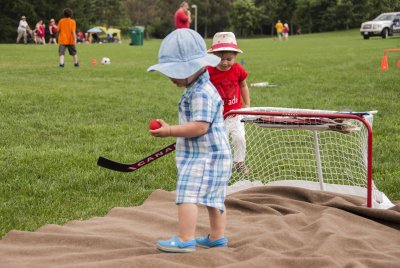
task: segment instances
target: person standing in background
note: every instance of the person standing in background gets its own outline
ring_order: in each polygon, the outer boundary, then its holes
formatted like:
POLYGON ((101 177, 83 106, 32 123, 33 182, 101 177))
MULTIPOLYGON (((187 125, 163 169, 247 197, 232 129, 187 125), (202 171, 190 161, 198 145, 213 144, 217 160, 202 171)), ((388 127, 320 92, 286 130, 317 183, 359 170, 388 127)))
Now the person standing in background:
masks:
POLYGON ((59 46, 59 66, 64 68, 64 57, 66 49, 68 49, 69 54, 73 57, 74 61, 74 66, 79 68, 79 65, 76 47, 77 40, 76 29, 76 21, 71 18, 73 13, 69 7, 63 10, 64 16, 58 23, 58 30, 59 36, 58 40, 59 46))
POLYGON ((22 16, 17 30, 18 34, 17 38, 16 43, 20 43, 19 42, 22 37, 25 44, 27 43, 27 28, 29 28, 28 23, 26 21, 26 17, 24 16, 22 16))
POLYGON ((36 42, 34 42, 38 44, 42 43, 44 45, 46 44, 45 39, 45 26, 42 19, 40 19, 37 23, 35 27, 36 38, 36 42))
POLYGON ((281 42, 282 38, 283 25, 280 20, 279 19, 275 26, 277 34, 278 40, 280 40, 281 42))
POLYGON ((191 18, 191 13, 189 10, 189 6, 187 2, 182 2, 180 5, 179 9, 175 12, 174 18, 175 26, 176 29, 183 28, 190 28, 191 18))
POLYGON ((51 43, 57 44, 56 33, 57 35, 57 25, 55 24, 55 20, 53 19, 51 19, 49 25, 49 29, 50 37, 49 44, 53 44, 51 43))
POLYGON ((289 27, 287 22, 285 22, 283 26, 283 31, 282 29, 283 34, 283 38, 286 42, 288 39, 289 31, 289 27))

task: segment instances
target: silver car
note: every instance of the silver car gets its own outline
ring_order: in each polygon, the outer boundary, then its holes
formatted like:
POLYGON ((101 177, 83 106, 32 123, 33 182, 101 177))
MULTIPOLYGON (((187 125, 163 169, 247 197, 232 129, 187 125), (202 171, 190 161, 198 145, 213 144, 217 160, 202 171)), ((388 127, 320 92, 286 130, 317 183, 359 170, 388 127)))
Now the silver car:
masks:
POLYGON ((400 12, 393 12, 389 13, 383 13, 378 16, 374 20, 365 22, 361 24, 360 32, 364 39, 368 39, 372 36, 380 36, 385 39, 389 36, 396 35, 400 35, 400 12))

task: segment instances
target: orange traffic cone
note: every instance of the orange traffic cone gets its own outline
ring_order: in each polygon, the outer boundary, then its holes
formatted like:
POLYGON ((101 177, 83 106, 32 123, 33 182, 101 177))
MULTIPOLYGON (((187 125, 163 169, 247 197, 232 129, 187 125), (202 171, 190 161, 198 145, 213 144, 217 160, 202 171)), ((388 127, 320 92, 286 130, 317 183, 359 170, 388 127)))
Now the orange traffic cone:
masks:
POLYGON ((381 70, 388 70, 389 67, 388 64, 387 56, 385 54, 382 59, 381 66, 381 70))
POLYGON ((97 63, 96 59, 93 59, 92 62, 91 62, 94 67, 97 63))
POLYGON ((399 60, 396 65, 398 69, 399 67, 400 69, 400 60, 399 60))

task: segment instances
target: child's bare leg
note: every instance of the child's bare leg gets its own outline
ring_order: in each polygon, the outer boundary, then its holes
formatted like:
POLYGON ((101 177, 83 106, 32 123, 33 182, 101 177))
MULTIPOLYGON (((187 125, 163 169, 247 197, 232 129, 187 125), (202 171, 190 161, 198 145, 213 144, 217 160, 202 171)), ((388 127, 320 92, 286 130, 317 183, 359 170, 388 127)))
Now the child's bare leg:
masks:
POLYGON ((59 62, 60 64, 64 64, 64 60, 65 56, 64 55, 60 55, 59 58, 59 62))
POLYGON ((188 203, 183 203, 178 206, 179 233, 179 237, 181 241, 186 241, 193 240, 195 237, 195 233, 197 221, 198 212, 198 208, 196 204, 188 203))
POLYGON ((214 240, 219 239, 225 236, 226 218, 226 208, 222 214, 221 213, 219 209, 211 207, 207 207, 208 212, 209 216, 210 222, 211 231, 209 239, 214 240))

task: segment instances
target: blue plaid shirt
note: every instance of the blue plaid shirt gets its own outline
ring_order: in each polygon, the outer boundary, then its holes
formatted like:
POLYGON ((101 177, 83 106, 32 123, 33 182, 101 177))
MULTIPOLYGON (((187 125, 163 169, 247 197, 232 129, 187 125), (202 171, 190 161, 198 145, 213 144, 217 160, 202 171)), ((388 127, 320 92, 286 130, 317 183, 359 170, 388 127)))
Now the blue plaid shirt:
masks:
POLYGON ((184 124, 188 122, 198 121, 210 123, 209 129, 207 133, 201 136, 192 138, 177 138, 176 151, 176 162, 178 170, 178 175, 176 203, 195 203, 217 208, 223 212, 228 181, 231 175, 232 163, 232 157, 226 129, 223 118, 223 102, 218 92, 210 81, 208 72, 204 72, 191 86, 186 89, 179 102, 179 123, 184 124))

